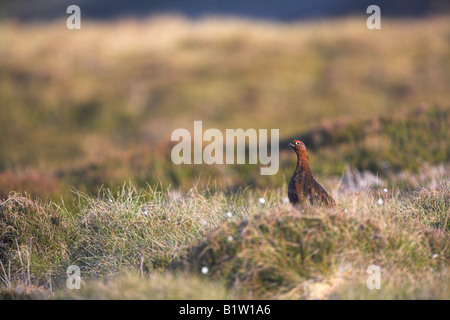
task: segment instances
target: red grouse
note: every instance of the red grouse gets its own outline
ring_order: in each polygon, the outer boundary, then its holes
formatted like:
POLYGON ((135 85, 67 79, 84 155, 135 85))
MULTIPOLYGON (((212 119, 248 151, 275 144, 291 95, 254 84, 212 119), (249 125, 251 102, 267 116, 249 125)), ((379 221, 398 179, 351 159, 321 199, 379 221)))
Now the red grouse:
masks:
POLYGON ((308 157, 304 143, 299 140, 294 140, 288 144, 293 149, 297 155, 297 165, 288 187, 288 197, 290 202, 294 205, 304 204, 307 199, 312 204, 322 204, 332 206, 336 205, 335 201, 326 191, 314 178, 309 164, 308 157))

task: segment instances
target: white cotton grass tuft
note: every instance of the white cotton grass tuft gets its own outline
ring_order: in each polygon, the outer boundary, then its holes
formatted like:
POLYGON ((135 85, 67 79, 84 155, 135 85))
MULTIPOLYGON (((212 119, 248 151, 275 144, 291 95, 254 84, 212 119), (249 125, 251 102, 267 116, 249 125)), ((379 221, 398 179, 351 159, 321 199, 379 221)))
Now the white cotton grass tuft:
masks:
POLYGON ((388 191, 387 187, 386 189, 385 187, 383 190, 384 193, 387 193, 388 191))
POLYGON ((229 212, 226 212, 226 216, 229 218, 233 217, 232 216, 232 212, 231 211, 227 211, 229 212))
POLYGON ((384 202, 383 199, 379 198, 377 201, 377 204, 381 206, 381 204, 382 206, 384 202))
POLYGON ((208 267, 204 266, 203 268, 202 266, 201 273, 203 274, 207 274, 209 271, 208 267))
POLYGON ((266 202, 266 200, 262 197, 261 196, 258 200, 259 203, 261 204, 265 204, 266 202))
POLYGON ((230 235, 227 237, 227 241, 229 242, 232 242, 234 239, 232 235, 230 235))

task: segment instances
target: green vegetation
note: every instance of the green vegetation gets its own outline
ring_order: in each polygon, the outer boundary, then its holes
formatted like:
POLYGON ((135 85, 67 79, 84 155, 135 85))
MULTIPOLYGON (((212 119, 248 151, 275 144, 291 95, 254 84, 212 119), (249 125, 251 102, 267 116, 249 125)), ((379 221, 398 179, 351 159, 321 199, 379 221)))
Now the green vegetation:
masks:
POLYGON ((62 21, 28 25, 6 20, 0 24, 0 298, 6 299, 316 299, 448 299, 450 295, 448 264, 450 256, 450 185, 449 181, 450 137, 450 40, 450 21, 447 16, 415 20, 383 20, 383 30, 372 33, 356 18, 314 23, 281 24, 235 20, 205 19, 193 22, 176 17, 160 17, 146 21, 84 22, 82 31, 68 31, 62 21), (280 173, 261 177, 258 165, 174 165, 170 159, 172 130, 182 127, 192 131, 193 120, 203 120, 205 128, 280 128, 280 173), (286 201, 286 185, 295 165, 295 156, 286 144, 293 138, 300 138, 306 143, 313 172, 339 203, 336 209, 308 207, 295 210, 286 201), (66 290, 67 268, 71 265, 80 266, 83 282, 81 291, 66 290), (367 266, 374 264, 382 267, 381 290, 367 290, 367 266), (349 182, 348 171, 357 169, 355 178, 374 177, 380 183, 349 182))
POLYGON ((131 179, 137 186, 145 187, 146 183, 179 186, 186 191, 199 179, 204 182, 213 177, 218 185, 236 188, 246 186, 281 187, 292 173, 293 155, 287 152, 282 153, 280 174, 261 178, 258 165, 236 166, 174 166, 170 160, 170 132, 180 127, 192 130, 194 120, 202 120, 207 128, 279 128, 283 143, 293 137, 305 137, 314 164, 312 169, 320 176, 341 175, 345 164, 361 169, 368 169, 383 176, 403 170, 418 171, 424 161, 436 165, 449 160, 449 103, 450 64, 449 19, 442 17, 418 20, 383 20, 383 31, 371 32, 356 18, 314 23, 281 24, 235 20, 205 19, 194 22, 175 17, 160 17, 145 21, 120 21, 113 23, 84 22, 80 32, 66 30, 64 21, 29 25, 5 21, 0 26, 0 196, 7 197, 10 191, 27 192, 45 199, 59 199, 62 194, 69 202, 71 188, 93 193, 102 185, 114 188, 131 179))
POLYGON ((218 286, 217 298, 279 298, 283 299, 349 297, 349 287, 355 287, 354 295, 365 297, 430 298, 448 298, 448 281, 440 281, 448 278, 449 240, 450 186, 447 182, 436 189, 425 188, 407 195, 392 190, 383 195, 383 204, 378 203, 378 191, 338 196, 339 209, 305 208, 301 212, 284 203, 285 190, 272 191, 259 195, 250 190, 230 194, 220 189, 192 190, 183 198, 173 198, 170 192, 162 192, 151 189, 137 189, 128 183, 115 192, 104 190, 97 196, 77 195, 73 210, 52 202, 44 205, 19 196, 13 196, 0 204, 1 225, 2 297, 9 298, 40 294, 50 298, 158 298, 207 297, 206 288, 218 286), (390 289, 382 290, 377 294, 364 292, 366 276, 365 269, 372 264, 379 265, 383 270, 383 285, 390 289), (64 289, 66 268, 73 264, 80 266, 86 289, 74 292, 64 289), (184 291, 180 286, 186 277, 193 283, 191 290, 184 291), (151 290, 146 281, 156 281, 157 286, 151 290), (436 283, 436 287, 423 286, 430 279, 436 283), (264 205, 258 201, 260 195, 267 199, 264 205), (20 284, 28 289, 16 292, 20 284), (321 285, 326 287, 325 293, 316 288, 321 285), (208 267, 208 273, 202 274, 202 267, 208 267), (350 273, 357 276, 345 282, 350 273), (53 283, 53 294, 47 289, 53 283), (159 285, 167 291, 158 292, 159 285), (200 290, 205 281, 207 287, 200 290), (140 283, 139 278, 148 279, 140 283))
POLYGON ((379 173, 385 177, 403 170, 417 172, 423 168, 424 163, 429 163, 435 165, 442 163, 447 163, 450 158, 450 132, 448 128, 450 124, 450 109, 436 106, 417 108, 410 111, 399 112, 365 121, 359 120, 336 122, 316 128, 304 135, 304 140, 313 152, 315 163, 317 163, 316 170, 321 173, 332 174, 339 174, 343 172, 343 165, 348 164, 361 170, 365 169, 379 173))
POLYGON ((98 280, 90 281, 86 284, 82 291, 76 292, 65 290, 57 293, 55 298, 66 299, 92 299, 96 300, 101 299, 129 299, 136 300, 140 299, 171 300, 225 300, 234 298, 233 294, 221 281, 213 281, 197 275, 178 273, 174 274, 169 272, 161 273, 153 273, 150 275, 143 276, 136 272, 127 271, 120 275, 99 281, 98 280))

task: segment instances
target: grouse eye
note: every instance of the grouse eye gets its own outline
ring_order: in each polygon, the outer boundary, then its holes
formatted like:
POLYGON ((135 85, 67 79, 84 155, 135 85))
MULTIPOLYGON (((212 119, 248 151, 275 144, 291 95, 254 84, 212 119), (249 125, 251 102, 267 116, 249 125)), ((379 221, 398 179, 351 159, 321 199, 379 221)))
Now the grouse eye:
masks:
POLYGON ((300 142, 298 141, 297 140, 296 145, 300 145, 300 142))

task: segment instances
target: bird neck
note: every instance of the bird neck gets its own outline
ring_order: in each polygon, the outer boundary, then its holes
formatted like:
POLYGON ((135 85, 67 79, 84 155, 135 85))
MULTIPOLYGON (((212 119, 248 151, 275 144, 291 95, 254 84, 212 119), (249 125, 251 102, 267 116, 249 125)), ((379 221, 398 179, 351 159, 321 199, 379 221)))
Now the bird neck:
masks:
POLYGON ((296 172, 303 171, 304 171, 308 172, 312 174, 308 159, 306 152, 302 153, 297 153, 297 163, 296 172))

